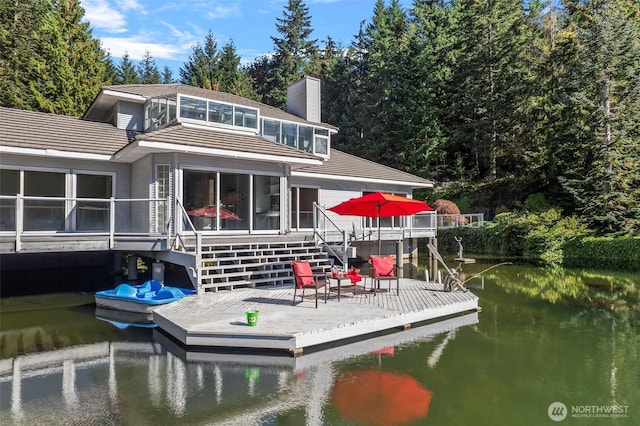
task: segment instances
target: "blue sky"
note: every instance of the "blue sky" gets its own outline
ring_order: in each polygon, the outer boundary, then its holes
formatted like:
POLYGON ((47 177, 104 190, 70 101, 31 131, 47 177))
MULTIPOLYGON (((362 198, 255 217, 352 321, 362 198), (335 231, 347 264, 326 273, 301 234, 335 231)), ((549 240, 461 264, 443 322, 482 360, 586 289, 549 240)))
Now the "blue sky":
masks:
MULTIPOLYGON (((276 30, 276 18, 282 18, 286 0, 99 0, 80 0, 85 12, 85 20, 90 23, 94 37, 100 38, 103 48, 108 49, 117 65, 124 53, 128 52, 132 59, 139 60, 148 49, 161 71, 166 64, 172 69, 174 78, 178 78, 178 71, 192 52, 192 46, 203 40, 210 29, 218 43, 219 49, 229 41, 233 41, 243 63, 250 63, 258 56, 272 52, 273 48, 272 36, 280 37, 276 30)), ((313 30, 311 38, 323 41, 327 35, 347 47, 358 32, 360 21, 370 22, 376 0, 306 0, 313 30)), ((411 1, 402 1, 407 6, 411 1)))

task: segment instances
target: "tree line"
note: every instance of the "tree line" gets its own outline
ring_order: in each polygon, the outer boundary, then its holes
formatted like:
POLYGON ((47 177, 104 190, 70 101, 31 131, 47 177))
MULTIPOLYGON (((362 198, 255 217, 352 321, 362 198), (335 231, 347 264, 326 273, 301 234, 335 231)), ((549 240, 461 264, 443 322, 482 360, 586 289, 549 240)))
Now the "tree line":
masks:
POLYGON ((329 36, 321 42, 313 38, 312 16, 303 0, 289 0, 276 20, 273 52, 243 66, 232 42, 219 48, 211 32, 194 47, 175 80, 167 68, 160 73, 149 51, 136 67, 126 53, 117 65, 93 36, 77 0, 0 0, 0 97, 2 105, 80 116, 104 84, 177 82, 236 94, 280 108, 286 108, 286 87, 306 74, 322 79, 322 120, 341 128, 331 144, 336 148, 433 180, 474 204, 510 207, 527 206, 527 195, 585 219, 593 229, 609 234, 640 233, 640 3, 634 0, 414 0, 411 7, 403 8, 398 0, 377 0, 370 20, 362 23, 349 46, 338 46, 329 36), (491 199, 480 200, 478 194, 491 194, 491 199))

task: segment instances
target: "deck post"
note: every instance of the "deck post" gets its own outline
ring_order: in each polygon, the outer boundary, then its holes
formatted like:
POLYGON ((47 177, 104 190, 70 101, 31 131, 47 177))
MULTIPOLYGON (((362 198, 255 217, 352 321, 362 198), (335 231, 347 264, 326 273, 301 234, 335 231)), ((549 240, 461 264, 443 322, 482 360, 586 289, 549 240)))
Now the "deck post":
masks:
POLYGON ((137 257, 134 253, 128 257, 128 269, 127 267, 128 280, 133 281, 137 280, 137 257))
POLYGON ((114 249, 115 247, 115 210, 115 198, 111 196, 110 200, 109 223, 109 249, 114 249))
POLYGON ((398 269, 398 275, 401 279, 403 276, 403 240, 396 240, 396 266, 398 269))
POLYGON ((24 209, 24 200, 22 194, 16 194, 16 213, 15 221, 16 227, 15 253, 20 252, 22 248, 21 245, 21 237, 23 232, 24 224, 23 220, 24 214, 23 215, 24 209))

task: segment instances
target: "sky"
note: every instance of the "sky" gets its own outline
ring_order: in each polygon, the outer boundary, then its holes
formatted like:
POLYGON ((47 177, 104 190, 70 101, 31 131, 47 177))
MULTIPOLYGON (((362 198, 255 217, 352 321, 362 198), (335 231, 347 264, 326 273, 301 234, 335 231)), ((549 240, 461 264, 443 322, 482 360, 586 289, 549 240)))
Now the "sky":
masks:
MULTIPOLYGON (((233 41, 242 64, 252 63, 255 58, 273 51, 273 42, 270 36, 281 37, 276 28, 276 18, 282 18, 287 0, 87 0, 80 0, 85 12, 85 21, 89 22, 94 37, 100 39, 103 48, 109 51, 117 66, 120 62, 120 58, 127 52, 132 60, 140 60, 146 51, 150 52, 161 72, 166 65, 171 69, 174 79, 179 78, 179 69, 188 59, 195 43, 203 43, 209 29, 215 37, 219 51, 228 42, 233 41)), ((308 7, 313 31, 310 38, 318 40, 320 47, 328 35, 337 42, 347 47, 358 32, 361 21, 370 22, 376 0, 307 0, 303 3, 308 7)))

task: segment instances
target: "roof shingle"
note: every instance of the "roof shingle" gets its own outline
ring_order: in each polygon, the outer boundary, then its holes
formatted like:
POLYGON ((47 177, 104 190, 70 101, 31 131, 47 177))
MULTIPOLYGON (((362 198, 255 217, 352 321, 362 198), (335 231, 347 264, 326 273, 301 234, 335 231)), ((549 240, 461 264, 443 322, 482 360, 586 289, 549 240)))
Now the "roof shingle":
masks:
POLYGON ((110 124, 94 122, 72 117, 47 113, 22 110, 0 107, 0 130, 2 145, 19 148, 42 149, 52 149, 63 151, 107 155, 112 155, 117 151, 128 144, 127 134, 125 130, 117 128, 110 124))

